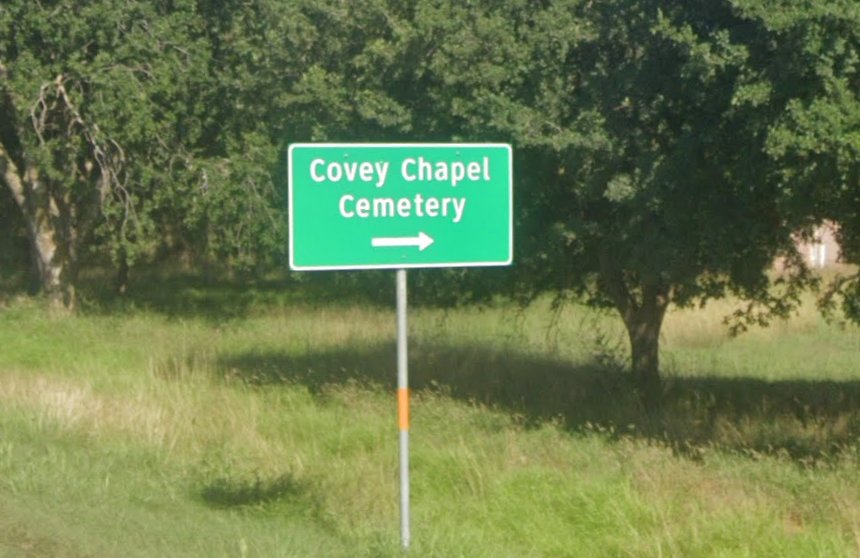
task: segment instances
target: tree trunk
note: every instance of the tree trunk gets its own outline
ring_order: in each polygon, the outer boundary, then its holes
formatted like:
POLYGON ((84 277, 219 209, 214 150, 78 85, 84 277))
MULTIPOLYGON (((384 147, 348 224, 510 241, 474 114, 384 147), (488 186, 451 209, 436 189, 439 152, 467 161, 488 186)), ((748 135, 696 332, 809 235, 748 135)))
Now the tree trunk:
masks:
POLYGON ((51 302, 52 306, 69 310, 74 310, 76 303, 76 260, 73 247, 68 240, 61 238, 61 231, 51 223, 52 219, 46 219, 38 215, 32 221, 28 215, 28 228, 30 232, 31 248, 36 264, 40 290, 51 302))
POLYGON ((37 169, 29 165, 21 169, 0 144, 0 176, 11 191, 26 221, 31 251, 40 291, 47 296, 53 306, 70 310, 74 309, 76 302, 75 282, 76 270, 75 233, 70 205, 67 200, 54 194, 47 181, 41 180, 37 169))
POLYGON ((128 289, 130 276, 130 268, 126 251, 122 246, 119 250, 117 266, 117 271, 115 283, 115 292, 120 295, 125 295, 128 289))
POLYGON ((661 384, 659 368, 659 338, 667 303, 664 297, 655 297, 643 302, 641 306, 630 309, 622 315, 624 320, 630 342, 631 354, 631 369, 634 379, 647 406, 652 407, 659 402, 661 391, 661 384))
POLYGON ((653 409, 659 405, 662 390, 659 369, 659 339, 663 321, 670 299, 670 288, 657 281, 649 282, 632 288, 628 285, 622 272, 605 264, 601 276, 601 286, 610 297, 624 322, 629 337, 631 356, 631 371, 644 405, 649 409, 653 409))

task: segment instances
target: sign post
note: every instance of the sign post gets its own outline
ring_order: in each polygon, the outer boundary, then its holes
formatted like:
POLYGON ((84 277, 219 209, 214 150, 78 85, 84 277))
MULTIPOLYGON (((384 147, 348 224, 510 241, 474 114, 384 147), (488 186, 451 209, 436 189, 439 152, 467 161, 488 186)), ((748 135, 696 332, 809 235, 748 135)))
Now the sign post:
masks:
POLYGON ((486 266, 509 265, 513 259, 512 156, 509 144, 430 144, 408 143, 400 144, 294 144, 289 147, 289 254, 291 270, 396 269, 397 321, 397 382, 400 476, 401 542, 405 549, 410 545, 409 452, 409 404, 407 336, 407 268, 486 266))
POLYGON ((400 269, 396 271, 397 317, 397 377, 398 399, 400 494, 401 528, 401 540, 403 548, 408 548, 410 543, 409 448, 409 412, 407 328, 407 273, 405 269, 400 269))

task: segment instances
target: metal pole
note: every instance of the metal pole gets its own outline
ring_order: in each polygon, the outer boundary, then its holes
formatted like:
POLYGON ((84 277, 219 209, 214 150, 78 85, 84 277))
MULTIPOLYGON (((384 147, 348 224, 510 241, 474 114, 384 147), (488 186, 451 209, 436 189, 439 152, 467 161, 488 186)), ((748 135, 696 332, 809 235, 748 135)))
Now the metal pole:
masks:
POLYGON ((397 338, 398 416, 400 443, 400 473, 401 541, 404 549, 408 549, 410 541, 409 456, 409 407, 407 341, 407 275, 405 269, 398 269, 396 273, 397 293, 397 338))

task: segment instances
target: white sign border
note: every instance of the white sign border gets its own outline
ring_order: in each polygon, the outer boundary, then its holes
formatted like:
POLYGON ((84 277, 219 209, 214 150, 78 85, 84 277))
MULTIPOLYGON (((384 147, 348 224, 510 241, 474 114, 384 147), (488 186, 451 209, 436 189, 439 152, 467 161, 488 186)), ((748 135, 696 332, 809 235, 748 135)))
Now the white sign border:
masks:
POLYGON ((510 266, 513 262, 513 151, 511 145, 506 143, 462 143, 458 142, 442 143, 415 142, 399 143, 359 143, 341 142, 325 143, 303 142, 288 145, 288 228, 289 268, 294 271, 337 271, 385 269, 403 269, 510 266), (478 148, 505 148, 508 153, 508 204, 509 210, 508 237, 508 254, 506 260, 496 261, 468 262, 404 263, 380 264, 336 265, 310 266, 296 265, 294 258, 293 189, 293 173, 292 168, 293 150, 297 148, 315 148, 313 147, 326 148, 428 148, 451 147, 478 148))

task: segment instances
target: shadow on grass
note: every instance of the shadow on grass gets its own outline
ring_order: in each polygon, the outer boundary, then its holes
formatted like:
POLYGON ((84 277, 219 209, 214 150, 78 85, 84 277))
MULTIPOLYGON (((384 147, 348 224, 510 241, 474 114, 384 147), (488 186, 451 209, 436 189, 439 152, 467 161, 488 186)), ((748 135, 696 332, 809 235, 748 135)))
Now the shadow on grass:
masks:
MULTIPOLYGON (((628 374, 596 364, 573 365, 566 362, 483 347, 463 347, 413 342, 410 347, 410 385, 413 390, 437 390, 459 399, 515 413, 531 426, 549 420, 558 421, 571 431, 598 429, 617 437, 636 437, 668 444, 678 452, 696 459, 711 447, 750 454, 782 455, 801 462, 835 459, 860 440, 860 382, 798 381, 770 382, 755 379, 699 378, 673 377, 665 381, 660 411, 647 413, 640 404, 628 374)), ((391 386, 396 382, 395 345, 391 344, 360 350, 343 350, 300 355, 273 352, 237 354, 220 360, 218 369, 226 375, 251 384, 300 383, 318 394, 327 385, 355 382, 391 386)))
MULTIPOLYGON (((349 306, 358 304, 390 306, 391 279, 383 276, 360 277, 354 272, 345 272, 304 276, 288 273, 274 273, 264 277, 232 277, 226 272, 209 274, 182 273, 156 269, 136 270, 135 278, 127 291, 121 294, 105 285, 112 285, 113 277, 103 269, 90 270, 80 281, 79 293, 83 310, 91 314, 115 314, 130 310, 145 310, 171 318, 186 319, 198 318, 217 322, 245 317, 277 308, 349 306)), ((0 282, 0 297, 4 285, 0 282)))
MULTIPOLYGON (((152 265, 135 269, 127 290, 121 294, 116 291, 114 272, 107 266, 94 266, 86 269, 80 278, 78 288, 82 309, 92 314, 113 314, 129 310, 146 310, 173 318, 200 318, 215 321, 240 318, 278 308, 293 311, 298 307, 353 307, 357 305, 390 309, 394 302, 394 274, 389 270, 340 271, 314 274, 276 270, 263 274, 240 274, 222 269, 194 272, 177 271, 174 265, 152 265)), ((475 284, 489 277, 493 269, 480 269, 469 272, 470 283, 459 277, 463 270, 431 269, 411 270, 409 282, 416 287, 410 295, 410 307, 435 307, 487 299, 488 288, 479 289, 475 284), (449 273, 456 273, 463 288, 452 289, 449 273)), ((21 279, 4 281, 0 274, 0 300, 22 291, 21 279)))
POLYGON ((229 508, 261 505, 285 499, 295 499, 303 496, 304 490, 291 475, 283 475, 273 479, 238 480, 225 478, 217 478, 207 483, 199 492, 202 500, 212 507, 221 508, 229 508))

